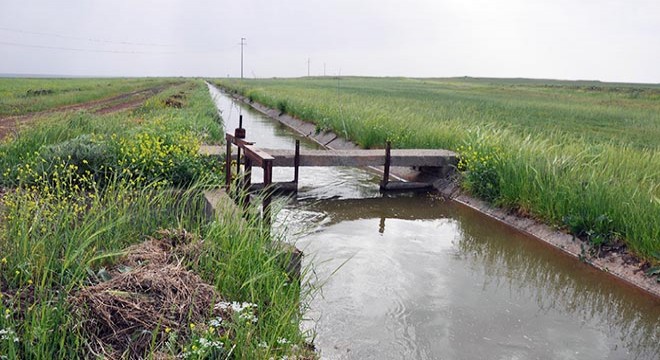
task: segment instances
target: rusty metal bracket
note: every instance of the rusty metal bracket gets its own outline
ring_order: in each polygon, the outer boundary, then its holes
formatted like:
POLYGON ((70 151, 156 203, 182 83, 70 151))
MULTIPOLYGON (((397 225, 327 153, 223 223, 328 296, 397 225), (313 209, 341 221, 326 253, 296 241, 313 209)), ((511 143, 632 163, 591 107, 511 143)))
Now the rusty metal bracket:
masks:
POLYGON ((390 169, 391 161, 391 142, 387 141, 386 143, 385 154, 385 159, 383 175, 382 182, 381 180, 380 187, 381 191, 387 190, 386 189, 389 182, 390 169))

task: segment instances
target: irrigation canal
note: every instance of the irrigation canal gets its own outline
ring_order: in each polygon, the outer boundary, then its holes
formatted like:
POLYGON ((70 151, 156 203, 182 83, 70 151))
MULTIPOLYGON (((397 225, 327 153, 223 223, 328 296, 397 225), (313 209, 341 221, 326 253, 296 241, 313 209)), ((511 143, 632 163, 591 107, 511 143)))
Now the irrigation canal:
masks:
MULTIPOLYGON (((323 288, 311 302, 304 326, 316 332, 315 344, 325 359, 660 359, 660 305, 656 299, 616 281, 591 268, 470 209, 432 195, 381 195, 378 188, 379 176, 361 169, 336 167, 332 168, 301 168, 298 195, 283 207, 272 226, 305 253, 305 262, 313 266, 311 282, 323 288)), ((259 147, 292 149, 296 139, 301 139, 304 147, 317 148, 314 144, 298 137, 287 128, 209 87, 229 131, 237 127, 240 112, 249 138, 259 147)), ((292 168, 274 168, 273 181, 291 181, 292 168)), ((256 167, 253 174, 255 181, 262 178, 256 167)))

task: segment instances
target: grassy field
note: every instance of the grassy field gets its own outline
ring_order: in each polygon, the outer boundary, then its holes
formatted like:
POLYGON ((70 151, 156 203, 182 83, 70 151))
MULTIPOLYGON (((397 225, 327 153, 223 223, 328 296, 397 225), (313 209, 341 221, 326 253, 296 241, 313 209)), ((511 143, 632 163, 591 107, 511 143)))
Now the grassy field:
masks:
POLYGON ((596 252, 622 244, 643 259, 658 264, 660 260, 660 86, 514 79, 508 80, 478 79, 329 78, 254 80, 218 80, 218 85, 237 91, 253 100, 316 123, 318 130, 330 129, 352 139, 365 148, 382 147, 387 140, 399 148, 445 148, 458 151, 461 155, 462 185, 470 192, 492 202, 568 230, 591 243, 596 252))
POLYGON ((204 215, 202 191, 223 181, 217 175, 222 164, 198 156, 199 144, 222 141, 222 125, 203 81, 187 81, 165 91, 133 111, 108 115, 95 115, 85 112, 51 115, 0 144, 0 359, 38 359, 115 358, 262 359, 288 357, 311 358, 300 329, 301 286, 284 272, 277 248, 259 220, 228 213, 211 220, 204 215), (182 107, 169 106, 174 100, 182 107))
POLYGON ((163 85, 173 84, 182 81, 177 79, 152 78, 138 79, 131 78, 123 79, 110 78, 106 79, 48 79, 36 78, 32 79, 14 78, 0 78, 0 117, 18 115, 51 109, 63 106, 106 98, 126 93, 163 85))

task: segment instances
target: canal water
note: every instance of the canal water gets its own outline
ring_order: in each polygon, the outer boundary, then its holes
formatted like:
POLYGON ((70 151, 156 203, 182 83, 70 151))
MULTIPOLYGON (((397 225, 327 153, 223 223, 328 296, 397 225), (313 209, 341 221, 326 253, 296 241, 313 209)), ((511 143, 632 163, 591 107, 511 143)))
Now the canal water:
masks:
MULTIPOLYGON (((310 266, 309 281, 321 289, 309 304, 305 326, 315 334, 314 342, 323 359, 660 359, 660 302, 591 268, 470 209, 433 195, 413 195, 382 196, 378 190, 378 176, 361 169, 347 168, 300 168, 300 193, 279 212, 274 227, 305 253, 305 262, 310 266)), ((283 126, 209 87, 228 130, 234 131, 241 113, 248 138, 260 147, 292 149, 297 136, 283 126)), ((274 181, 290 181, 293 176, 291 169, 274 169, 274 181)), ((261 174, 255 173, 254 181, 261 181, 261 174)), ((303 141, 303 146, 316 147, 312 143, 303 141)))

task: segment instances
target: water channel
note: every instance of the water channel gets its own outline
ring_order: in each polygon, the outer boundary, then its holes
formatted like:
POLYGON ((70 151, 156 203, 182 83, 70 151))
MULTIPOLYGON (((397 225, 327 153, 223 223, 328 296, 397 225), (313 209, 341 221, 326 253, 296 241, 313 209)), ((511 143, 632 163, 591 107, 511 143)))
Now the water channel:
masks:
MULTIPOLYGON (((378 176, 362 169, 346 168, 301 168, 299 192, 279 213, 274 226, 305 253, 305 261, 313 267, 310 281, 323 289, 311 301, 305 326, 316 334, 314 342, 323 359, 660 359, 660 302, 591 268, 470 209, 430 194, 383 196, 378 191, 378 176)), ((293 148, 296 135, 285 127, 209 87, 226 125, 231 130, 238 126, 238 116, 241 112, 248 139, 265 148, 293 148)), ((291 181, 292 169, 274 169, 274 181, 291 181)), ((261 181, 261 174, 255 172, 253 181, 261 181)), ((302 141, 302 146, 315 147, 312 142, 302 141)))

